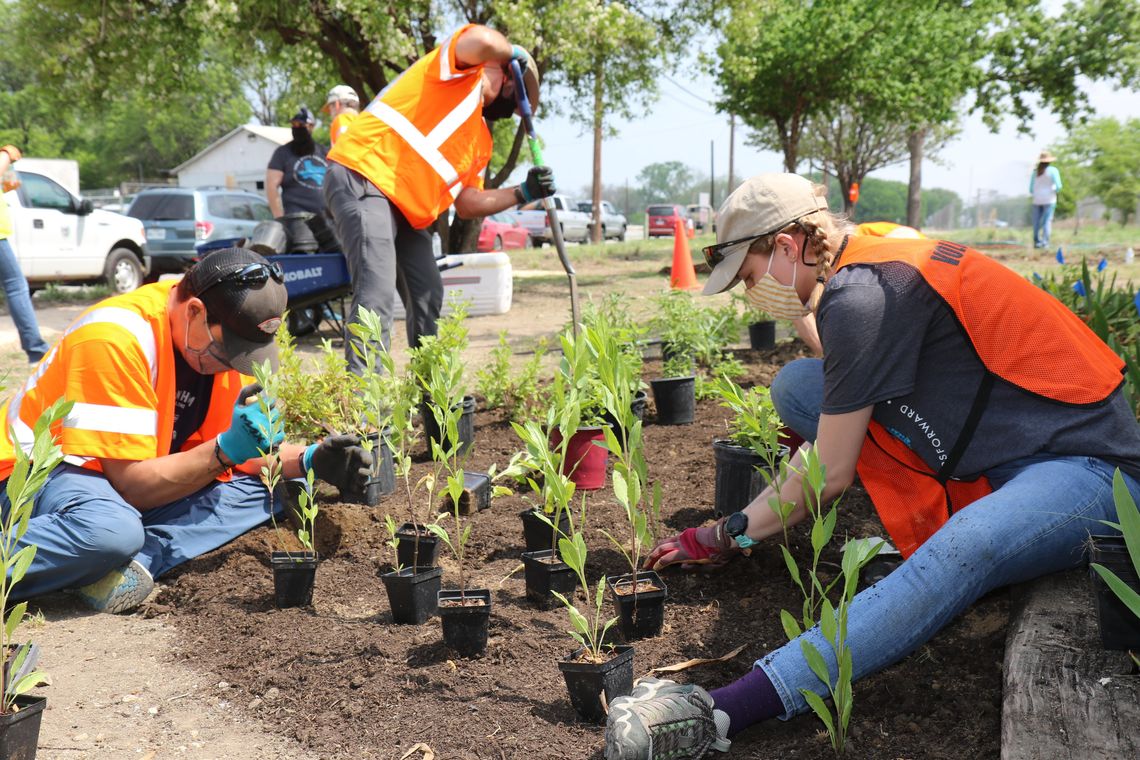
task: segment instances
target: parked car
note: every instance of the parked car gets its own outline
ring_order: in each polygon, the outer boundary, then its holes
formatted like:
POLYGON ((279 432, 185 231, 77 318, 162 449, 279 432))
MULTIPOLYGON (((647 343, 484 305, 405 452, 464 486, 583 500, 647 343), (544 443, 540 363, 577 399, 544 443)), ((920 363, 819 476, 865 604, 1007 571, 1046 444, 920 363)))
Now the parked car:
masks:
MULTIPOLYGON (((578 203, 563 195, 553 195, 552 199, 562 231, 563 240, 588 243, 590 216, 578 210, 578 203)), ((531 237, 536 243, 545 242, 554 242, 543 200, 537 200, 522 206, 516 215, 521 225, 527 229, 531 237)))
POLYGON ((649 206, 646 211, 647 233, 648 237, 670 236, 674 234, 675 224, 678 219, 685 225, 691 224, 682 206, 675 204, 659 204, 649 206))
POLYGON ((182 273, 197 260, 196 245, 215 239, 249 237, 258 223, 274 218, 264 197, 249 191, 220 188, 192 188, 170 187, 143 190, 132 202, 127 213, 145 224, 149 250, 152 259, 151 280, 164 273, 182 273))
POLYGON ((697 232, 716 232, 716 211, 709 205, 691 204, 686 209, 687 215, 697 232))
POLYGON ((500 212, 484 218, 477 243, 477 251, 484 252, 501 251, 511 249, 528 248, 532 246, 531 238, 527 229, 523 227, 515 216, 508 212, 500 212))
POLYGON ((142 284, 150 265, 143 225, 127 216, 93 208, 91 201, 77 197, 53 179, 38 173, 18 170, 19 187, 5 194, 13 225, 11 241, 19 264, 32 290, 40 289, 49 283, 78 284, 105 283, 115 294, 129 292, 142 284))
MULTIPOLYGON (((627 225, 626 217, 615 209, 611 203, 603 200, 601 204, 601 220, 603 240, 607 238, 613 238, 621 241, 625 240, 627 225)), ((593 217, 593 201, 579 201, 578 210, 584 212, 590 216, 591 222, 593 217)))

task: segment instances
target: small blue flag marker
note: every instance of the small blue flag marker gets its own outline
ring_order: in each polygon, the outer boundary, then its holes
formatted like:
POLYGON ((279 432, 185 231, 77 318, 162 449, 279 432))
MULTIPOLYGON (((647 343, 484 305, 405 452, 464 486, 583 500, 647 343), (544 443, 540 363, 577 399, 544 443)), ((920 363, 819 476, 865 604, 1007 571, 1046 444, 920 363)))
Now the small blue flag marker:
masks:
POLYGON ((1140 291, 1134 296, 1134 304, 1136 308, 1139 316, 1140 314, 1140 291))
POLYGON ((1056 259, 1058 263, 1064 263, 1063 249, 1059 247, 1056 253, 1056 259))
POLYGON ((1100 272, 1104 270, 1107 266, 1107 260, 1103 255, 1097 265, 1097 271, 1100 272))
POLYGON ((1039 273, 1033 271, 1032 275, 1033 279, 1037 282, 1041 282, 1043 279, 1039 273))
POLYGON ((1083 281, 1078 281, 1073 284, 1072 290, 1082 297, 1086 297, 1086 291, 1084 286, 1083 281))

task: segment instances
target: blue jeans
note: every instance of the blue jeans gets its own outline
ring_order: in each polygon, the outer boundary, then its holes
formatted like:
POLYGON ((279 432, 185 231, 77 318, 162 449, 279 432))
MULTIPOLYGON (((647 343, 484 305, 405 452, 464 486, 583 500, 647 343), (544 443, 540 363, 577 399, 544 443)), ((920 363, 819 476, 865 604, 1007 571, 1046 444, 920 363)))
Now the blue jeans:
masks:
POLYGON ((51 348, 41 336, 35 314, 27 281, 19 266, 12 248, 7 239, 0 239, 0 276, 12 319, 17 329, 21 345, 30 362, 35 363, 51 348))
MULTIPOLYGON (((856 680, 896 663, 923 644, 979 598, 994 589, 1081 565, 1084 560, 1082 546, 1088 535, 1104 529, 1097 520, 1117 520, 1112 491, 1113 465, 1091 457, 1037 455, 996 467, 986 473, 995 491, 956 513, 906 561, 883 580, 856 595, 849 609, 848 638, 856 680)), ((817 627, 757 661, 778 691, 785 709, 784 720, 809 709, 799 689, 826 692, 803 658, 799 638, 807 638, 824 657, 834 682, 837 672, 834 653, 817 627)), ((800 359, 788 364, 772 384, 772 399, 785 422, 810 441, 814 439, 822 394, 822 363, 816 359, 800 359), (815 417, 811 420, 810 409, 814 402, 815 417)), ((1125 480, 1134 497, 1140 499, 1140 483, 1126 475, 1125 480)))
MULTIPOLYGON (((102 474, 64 463, 54 470, 35 499, 31 519, 18 547, 35 544, 37 552, 26 574, 15 590, 19 600, 96 581, 111 570, 135 558, 156 578, 182 563, 225 544, 270 519, 270 509, 265 488, 257 477, 237 476, 227 483, 216 482, 171 504, 140 513, 128 505, 102 474)), ((6 514, 10 506, 6 493, 0 490, 0 508, 6 514)))
POLYGON ((1034 204, 1032 213, 1033 227, 1034 246, 1045 248, 1049 247, 1050 234, 1051 230, 1051 222, 1054 212, 1056 204, 1052 204, 1040 205, 1034 204))

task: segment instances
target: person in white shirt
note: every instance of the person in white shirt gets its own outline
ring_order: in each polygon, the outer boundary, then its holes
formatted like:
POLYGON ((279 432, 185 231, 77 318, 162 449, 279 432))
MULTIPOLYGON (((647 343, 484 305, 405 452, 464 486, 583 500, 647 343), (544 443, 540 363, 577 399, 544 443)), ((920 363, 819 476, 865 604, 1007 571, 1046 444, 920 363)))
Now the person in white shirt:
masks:
POLYGON ((1033 231, 1035 248, 1048 248, 1051 229, 1051 223, 1057 200, 1057 194, 1063 188, 1059 171, 1052 164, 1057 158, 1047 150, 1040 153, 1036 169, 1030 180, 1029 191, 1032 197, 1033 209, 1033 231))

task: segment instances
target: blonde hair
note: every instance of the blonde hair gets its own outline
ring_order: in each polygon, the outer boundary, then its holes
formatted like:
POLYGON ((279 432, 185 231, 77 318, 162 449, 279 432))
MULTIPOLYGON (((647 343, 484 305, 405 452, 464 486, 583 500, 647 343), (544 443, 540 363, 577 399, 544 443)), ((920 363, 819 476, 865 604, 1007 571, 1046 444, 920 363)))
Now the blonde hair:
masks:
MULTIPOLYGON (((806 260, 807 255, 814 254, 815 258, 816 283, 807 304, 811 311, 815 312, 834 263, 835 257, 845 236, 852 233, 852 224, 843 216, 824 209, 815 211, 802 217, 780 229, 756 240, 748 249, 749 253, 771 254, 776 236, 780 234, 791 234, 798 228, 805 230, 807 234, 805 249, 800 256, 806 260)), ((823 195, 826 191, 822 186, 813 185, 817 195, 823 195)))

